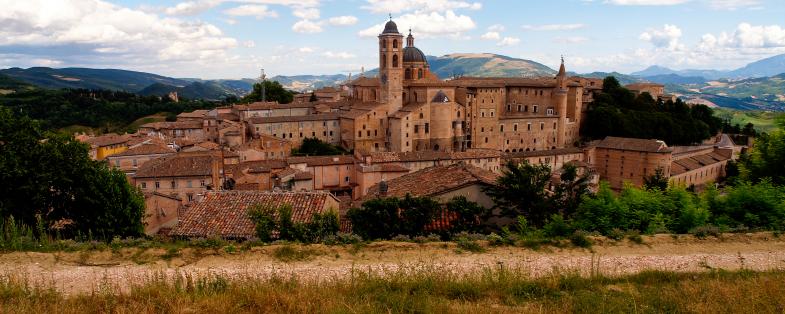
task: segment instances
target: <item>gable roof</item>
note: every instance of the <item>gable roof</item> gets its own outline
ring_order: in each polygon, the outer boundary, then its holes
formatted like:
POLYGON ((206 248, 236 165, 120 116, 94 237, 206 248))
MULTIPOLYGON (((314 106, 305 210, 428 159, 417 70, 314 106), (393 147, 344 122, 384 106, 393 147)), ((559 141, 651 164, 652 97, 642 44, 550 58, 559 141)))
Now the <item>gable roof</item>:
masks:
POLYGON ((134 147, 130 148, 126 151, 108 156, 107 158, 129 156, 153 155, 164 154, 173 154, 177 152, 168 146, 156 143, 144 143, 134 147))
POLYGON ((730 159, 730 156, 725 156, 718 152, 711 152, 709 153, 703 154, 675 160, 671 162, 671 175, 674 176, 678 175, 707 166, 723 162, 730 159))
POLYGON ((328 212, 330 206, 337 206, 338 200, 329 193, 321 192, 273 192, 251 191, 211 191, 206 193, 204 199, 196 204, 183 215, 171 235, 185 237, 204 237, 219 236, 223 238, 238 239, 249 239, 256 238, 254 222, 248 217, 248 208, 256 204, 263 204, 275 207, 289 204, 292 208, 292 221, 297 222, 309 222, 313 214, 328 212))
POLYGON ((667 153, 672 151, 666 144, 666 143, 660 140, 614 137, 608 136, 597 144, 598 148, 614 149, 621 150, 635 151, 659 153, 667 153))
MULTIPOLYGON (((395 178, 386 182, 388 187, 387 193, 387 197, 403 197, 409 194, 416 197, 427 196, 433 196, 462 187, 474 184, 494 185, 499 174, 470 165, 461 163, 444 166, 435 166, 395 178)), ((368 194, 362 200, 366 200, 374 198, 379 194, 379 184, 377 183, 369 188, 368 194)))
POLYGON ((152 160, 142 164, 133 176, 136 178, 175 177, 199 176, 204 177, 212 175, 212 166, 214 162, 220 162, 220 157, 208 154, 185 154, 181 153, 176 155, 152 160))
POLYGON ((129 135, 108 134, 103 135, 86 139, 85 142, 91 145, 91 146, 102 147, 117 144, 127 143, 129 140, 129 135))
POLYGON ((310 167, 317 166, 337 165, 354 164, 355 160, 353 155, 334 155, 332 156, 296 156, 287 158, 286 160, 289 165, 298 164, 305 164, 310 167))

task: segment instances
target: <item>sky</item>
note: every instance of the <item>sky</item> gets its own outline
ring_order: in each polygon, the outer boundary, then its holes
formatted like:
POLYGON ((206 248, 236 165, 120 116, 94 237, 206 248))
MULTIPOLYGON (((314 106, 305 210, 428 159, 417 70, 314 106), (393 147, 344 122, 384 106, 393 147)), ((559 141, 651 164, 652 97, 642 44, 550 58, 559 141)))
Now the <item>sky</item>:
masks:
POLYGON ((377 37, 391 14, 402 34, 412 29, 416 46, 429 55, 439 56, 452 53, 492 53, 533 60, 557 69, 560 56, 564 56, 568 71, 583 73, 596 71, 630 73, 654 64, 679 69, 733 69, 757 60, 785 52, 785 0, 393 0, 0 0, 0 68, 41 66, 59 67, 121 68, 183 78, 224 79, 258 77, 262 67, 268 76, 281 75, 354 73, 377 67, 377 37))

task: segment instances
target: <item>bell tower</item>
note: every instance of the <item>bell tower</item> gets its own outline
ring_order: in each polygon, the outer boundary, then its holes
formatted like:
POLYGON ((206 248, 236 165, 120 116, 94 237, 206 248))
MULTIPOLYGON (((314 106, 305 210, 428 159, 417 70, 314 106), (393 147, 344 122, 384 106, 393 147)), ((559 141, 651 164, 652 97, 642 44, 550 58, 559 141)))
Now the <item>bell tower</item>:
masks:
POLYGON ((403 35, 398 31, 397 26, 391 18, 386 24, 383 32, 378 36, 379 40, 379 55, 380 61, 379 68, 380 90, 381 88, 379 101, 388 105, 388 112, 391 114, 398 111, 402 107, 403 89, 402 83, 403 79, 403 35))

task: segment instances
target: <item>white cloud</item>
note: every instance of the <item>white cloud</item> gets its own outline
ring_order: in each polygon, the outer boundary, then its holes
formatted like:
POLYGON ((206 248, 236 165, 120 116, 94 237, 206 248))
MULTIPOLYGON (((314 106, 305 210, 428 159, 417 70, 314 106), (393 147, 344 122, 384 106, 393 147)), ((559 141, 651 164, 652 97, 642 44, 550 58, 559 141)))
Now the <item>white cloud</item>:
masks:
POLYGON ((589 41, 589 38, 580 36, 572 36, 568 37, 558 37, 554 39, 554 42, 564 44, 572 44, 583 43, 589 41))
POLYGON ((346 26, 355 25, 358 21, 357 17, 351 16, 336 16, 338 17, 333 17, 328 20, 330 25, 342 26, 346 26))
POLYGON ((500 24, 495 24, 488 27, 487 30, 490 31, 500 32, 505 30, 505 26, 504 26, 500 24))
MULTIPOLYGON (((410 29, 419 37, 424 38, 437 35, 442 36, 446 35, 456 37, 462 37, 462 33, 475 28, 476 26, 472 18, 466 15, 459 15, 448 9, 444 14, 436 12, 425 13, 419 12, 405 14, 395 19, 399 31, 410 29)), ((362 37, 375 37, 384 30, 384 22, 359 31, 358 35, 362 37)))
POLYGON ((367 0, 368 4, 362 8, 368 10, 374 13, 381 13, 385 14, 390 13, 397 13, 413 11, 420 12, 430 12, 454 10, 461 9, 478 10, 482 8, 482 4, 478 2, 459 1, 449 0, 367 0))
POLYGON ((235 16, 252 16, 258 19, 262 19, 268 17, 276 18, 278 16, 277 12, 271 10, 265 5, 248 4, 246 5, 242 5, 225 10, 224 13, 228 15, 235 16))
POLYGON ((327 51, 321 54, 324 55, 322 56, 332 59, 352 59, 357 57, 353 54, 346 52, 337 52, 327 51))
POLYGON ((681 29, 675 25, 665 24, 662 29, 649 29, 639 36, 640 39, 651 43, 656 47, 671 50, 683 49, 683 45, 679 43, 682 33, 681 29))
POLYGON ((297 50, 301 53, 310 53, 314 52, 314 48, 308 47, 302 47, 297 50))
POLYGON ((758 8, 762 4, 760 0, 708 0, 710 7, 717 10, 734 10, 742 8, 758 8))
POLYGON ((662 6, 677 5, 686 3, 692 0, 609 0, 606 2, 614 5, 637 6, 662 6))
POLYGON ((317 19, 320 17, 320 12, 318 9, 310 7, 299 7, 293 9, 293 15, 299 18, 304 19, 310 20, 317 19))
POLYGON ((536 31, 561 31, 574 30, 581 29, 587 27, 583 24, 546 24, 544 25, 524 25, 521 27, 525 30, 536 31))
POLYGON ((292 25, 292 30, 298 33, 306 33, 304 34, 318 33, 323 31, 321 23, 308 20, 301 20, 292 25))
POLYGON ((242 43, 243 47, 250 48, 255 48, 255 42, 252 40, 247 40, 242 43))
POLYGON ((0 25, 4 25, 0 30, 0 46, 25 46, 29 50, 40 50, 39 54, 58 55, 58 49, 78 52, 65 54, 65 58, 81 58, 90 61, 97 56, 92 54, 122 53, 125 60, 141 60, 145 62, 186 60, 191 61, 225 59, 227 50, 239 45, 235 39, 225 36, 220 29, 211 24, 200 22, 188 22, 173 18, 161 18, 156 15, 119 6, 99 0, 67 0, 55 2, 44 0, 31 0, 23 2, 13 2, 0 11, 0 25))
POLYGON ((497 46, 510 46, 517 45, 520 41, 520 39, 515 37, 504 37, 502 40, 497 43, 497 46))
POLYGON ((759 25, 752 25, 748 23, 740 23, 733 32, 729 33, 723 32, 718 35, 706 34, 703 36, 699 47, 704 50, 710 50, 720 48, 776 48, 785 47, 785 28, 778 25, 771 25, 767 26, 759 25))
POLYGON ((500 33, 491 31, 486 33, 481 36, 482 39, 491 40, 499 40, 501 37, 500 33))
POLYGON ((208 10, 218 5, 223 1, 220 0, 199 0, 195 1, 189 1, 178 3, 177 5, 165 9, 164 12, 169 15, 196 15, 208 10))

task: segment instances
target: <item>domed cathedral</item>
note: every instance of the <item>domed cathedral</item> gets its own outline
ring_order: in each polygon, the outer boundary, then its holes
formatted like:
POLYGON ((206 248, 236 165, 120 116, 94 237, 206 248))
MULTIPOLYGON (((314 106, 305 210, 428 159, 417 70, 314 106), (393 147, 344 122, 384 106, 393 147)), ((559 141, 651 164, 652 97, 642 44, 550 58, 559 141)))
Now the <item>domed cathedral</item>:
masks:
POLYGON ((403 51, 404 80, 408 82, 420 80, 424 79, 429 80, 438 80, 438 77, 430 72, 430 68, 426 56, 421 50, 414 46, 414 38, 411 29, 409 29, 409 34, 406 40, 406 46, 403 51))
POLYGON ((426 55, 414 45, 414 37, 410 29, 404 47, 403 36, 391 18, 379 35, 379 77, 375 78, 361 76, 350 83, 349 109, 341 114, 341 137, 344 147, 361 151, 462 151, 473 148, 491 149, 507 152, 538 151, 569 147, 579 139, 578 133, 583 109, 591 98, 591 90, 597 87, 583 88, 590 81, 567 76, 563 58, 558 74, 553 77, 533 78, 487 78, 465 77, 444 81, 431 72, 426 55))

